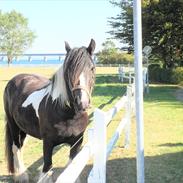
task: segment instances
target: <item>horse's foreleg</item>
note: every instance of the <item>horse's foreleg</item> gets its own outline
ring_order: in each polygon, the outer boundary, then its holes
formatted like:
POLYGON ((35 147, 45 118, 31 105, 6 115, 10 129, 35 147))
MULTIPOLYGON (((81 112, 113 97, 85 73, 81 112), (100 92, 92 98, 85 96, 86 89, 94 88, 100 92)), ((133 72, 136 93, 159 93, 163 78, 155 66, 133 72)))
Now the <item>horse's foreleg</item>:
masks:
MULTIPOLYGON (((82 133, 78 136, 77 137, 73 142, 73 144, 71 144, 71 146, 69 158, 70 158, 67 164, 67 166, 70 164, 80 150, 81 145, 83 141, 83 133, 82 133)), ((76 179, 75 183, 81 183, 80 176, 76 179)))
POLYGON ((78 135, 76 139, 75 137, 75 139, 71 145, 70 153, 69 158, 70 156, 70 160, 71 160, 76 156, 80 149, 81 145, 83 141, 83 134, 82 132, 79 136, 78 135))
POLYGON ((54 147, 53 143, 47 140, 43 140, 43 153, 44 163, 41 175, 40 176, 38 183, 43 183, 45 182, 49 183, 53 182, 52 179, 52 173, 48 171, 51 169, 52 165, 52 155, 53 147, 54 147))

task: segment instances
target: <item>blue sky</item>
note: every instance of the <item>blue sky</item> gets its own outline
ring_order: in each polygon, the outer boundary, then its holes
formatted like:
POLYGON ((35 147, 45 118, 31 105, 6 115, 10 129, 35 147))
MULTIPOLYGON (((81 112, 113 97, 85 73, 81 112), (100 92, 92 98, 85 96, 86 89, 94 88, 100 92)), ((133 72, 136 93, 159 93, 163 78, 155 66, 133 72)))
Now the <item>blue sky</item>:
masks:
POLYGON ((0 9, 4 12, 15 10, 22 13, 25 17, 29 19, 29 27, 36 32, 37 37, 30 49, 25 52, 30 53, 56 53, 65 52, 64 45, 64 41, 68 41, 71 47, 82 46, 88 46, 91 38, 94 38, 96 42, 96 51, 101 50, 101 45, 110 35, 105 32, 110 31, 110 27, 107 22, 107 18, 112 16, 116 16, 119 12, 118 8, 113 6, 108 0, 0 0, 0 9))

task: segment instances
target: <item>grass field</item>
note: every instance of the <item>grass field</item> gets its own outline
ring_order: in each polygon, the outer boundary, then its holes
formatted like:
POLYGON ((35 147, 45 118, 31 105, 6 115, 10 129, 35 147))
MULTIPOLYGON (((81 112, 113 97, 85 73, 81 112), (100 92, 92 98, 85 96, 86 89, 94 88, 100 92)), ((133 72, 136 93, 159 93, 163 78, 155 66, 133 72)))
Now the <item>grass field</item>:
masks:
MULTIPOLYGON (((177 86, 167 85, 150 85, 150 94, 144 96, 144 127, 145 149, 145 181, 148 183, 183 183, 183 103, 176 100, 175 93, 177 86)), ((136 130, 136 126, 133 118, 131 134, 131 144, 129 149, 124 149, 123 146, 124 137, 122 135, 118 142, 109 159, 107 165, 107 182, 112 183, 135 183, 136 181, 136 130)), ((96 106, 106 111, 112 107, 115 103, 125 91, 125 84, 119 83, 116 73, 117 73, 117 68, 97 68, 97 72, 96 83, 92 99, 93 108, 88 112, 91 113, 96 106)), ((38 73, 50 77, 55 72, 55 68, 19 68, 11 67, 9 68, 0 68, 0 182, 12 182, 11 176, 8 176, 6 169, 6 164, 4 158, 4 116, 2 98, 4 87, 9 79, 16 74, 24 72, 29 73, 38 73)), ((33 138, 29 137, 24 149, 24 161, 31 177, 30 181, 31 183, 35 182, 42 165, 42 142, 33 138)), ((65 146, 61 148, 59 147, 55 148, 53 159, 53 164, 56 174, 60 173, 63 169, 68 159, 69 148, 65 146)), ((113 123, 108 128, 108 138, 112 135, 117 124, 121 117, 122 113, 121 113, 115 117, 113 123)), ((83 182, 86 182, 86 176, 91 166, 90 162, 86 167, 82 175, 83 182)), ((85 134, 85 142, 87 138, 87 134, 85 134)))

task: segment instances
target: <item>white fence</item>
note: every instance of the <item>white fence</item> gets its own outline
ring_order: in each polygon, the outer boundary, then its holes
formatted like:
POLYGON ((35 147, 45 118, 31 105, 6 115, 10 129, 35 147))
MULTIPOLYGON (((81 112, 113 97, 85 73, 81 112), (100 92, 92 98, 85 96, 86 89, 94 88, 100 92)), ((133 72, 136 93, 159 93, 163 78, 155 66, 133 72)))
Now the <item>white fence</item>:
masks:
MULTIPOLYGON (((130 84, 133 83, 135 78, 134 77, 134 67, 125 67, 119 66, 118 68, 118 72, 119 80, 122 82, 124 82, 124 79, 128 79, 130 84)), ((148 93, 149 89, 149 83, 148 76, 147 67, 143 67, 143 85, 144 91, 148 93)))
POLYGON ((128 147, 130 139, 130 128, 131 116, 135 101, 134 100, 134 84, 127 86, 127 90, 126 95, 124 95, 107 113, 99 109, 95 109, 94 114, 94 121, 93 128, 88 131, 89 138, 88 143, 85 144, 82 149, 68 166, 63 172, 57 179, 56 183, 74 183, 82 171, 89 160, 89 159, 93 158, 93 168, 88 177, 88 182, 91 183, 95 182, 100 183, 106 183, 106 161, 119 137, 123 129, 125 129, 125 147, 128 147), (107 145, 107 127, 113 118, 115 114, 121 110, 121 109, 125 109, 125 114, 118 126, 112 137, 107 145))

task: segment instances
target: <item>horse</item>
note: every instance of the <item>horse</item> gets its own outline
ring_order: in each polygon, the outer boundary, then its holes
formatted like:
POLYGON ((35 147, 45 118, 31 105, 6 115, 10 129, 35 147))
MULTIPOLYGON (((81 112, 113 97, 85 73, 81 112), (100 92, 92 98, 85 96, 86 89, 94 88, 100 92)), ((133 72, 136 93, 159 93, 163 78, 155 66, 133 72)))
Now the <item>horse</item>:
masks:
POLYGON ((66 55, 64 62, 55 74, 49 79, 39 75, 33 74, 21 74, 17 75, 10 80, 6 86, 4 92, 4 106, 6 123, 5 124, 5 135, 6 155, 8 170, 13 175, 16 182, 29 182, 29 178, 23 163, 21 151, 27 134, 43 141, 43 158, 44 162, 41 175, 45 175, 52 167, 52 151, 55 146, 65 143, 71 146, 69 157, 71 161, 74 158, 80 149, 83 139, 83 135, 88 123, 87 109, 89 108, 91 101, 91 95, 95 81, 95 65, 92 59, 92 57, 95 47, 95 42, 92 38, 88 47, 71 48, 67 42, 65 42, 66 55))

